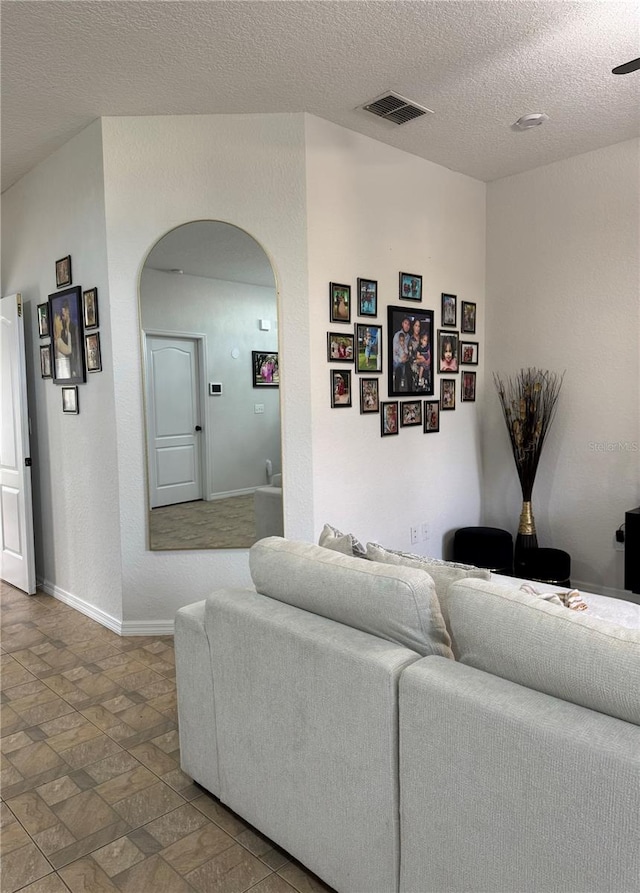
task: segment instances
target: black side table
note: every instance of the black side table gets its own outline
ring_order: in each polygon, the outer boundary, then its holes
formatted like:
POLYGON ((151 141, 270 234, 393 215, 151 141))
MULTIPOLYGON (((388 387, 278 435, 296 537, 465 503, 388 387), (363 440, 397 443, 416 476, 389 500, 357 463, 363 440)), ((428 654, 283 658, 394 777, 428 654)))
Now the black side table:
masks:
POLYGON ((520 561, 516 570, 519 577, 547 584, 551 584, 571 588, 570 578, 571 574, 571 559, 569 554, 563 550, 552 548, 533 548, 523 552, 520 561))

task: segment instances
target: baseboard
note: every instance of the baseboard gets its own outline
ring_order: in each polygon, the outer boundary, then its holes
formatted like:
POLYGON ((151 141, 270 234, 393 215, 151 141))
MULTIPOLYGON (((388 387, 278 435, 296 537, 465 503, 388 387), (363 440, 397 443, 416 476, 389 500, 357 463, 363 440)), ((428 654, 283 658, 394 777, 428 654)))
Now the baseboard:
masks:
POLYGON ((640 595, 635 594, 628 590, 621 590, 616 588, 599 586, 582 581, 574 580, 572 577, 571 582, 573 587, 584 592, 611 597, 612 598, 622 599, 627 601, 640 604, 640 595))
POLYGON ((44 592, 92 619, 121 636, 143 636, 174 635, 174 620, 138 621, 122 621, 57 586, 47 579, 37 578, 37 586, 44 592))
POLYGON ((257 486, 264 486, 262 485, 257 485, 253 487, 235 490, 213 493, 208 496, 208 501, 214 501, 231 497, 253 494, 257 488, 257 486))

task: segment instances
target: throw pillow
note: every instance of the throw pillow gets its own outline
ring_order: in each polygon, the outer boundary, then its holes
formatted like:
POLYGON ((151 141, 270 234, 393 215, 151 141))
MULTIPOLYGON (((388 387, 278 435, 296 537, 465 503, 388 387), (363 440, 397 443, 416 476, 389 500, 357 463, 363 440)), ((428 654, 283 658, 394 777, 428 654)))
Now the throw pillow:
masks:
POLYGON ((366 553, 365 546, 352 534, 345 534, 329 524, 325 524, 319 538, 318 545, 348 555, 356 557, 365 557, 366 553))

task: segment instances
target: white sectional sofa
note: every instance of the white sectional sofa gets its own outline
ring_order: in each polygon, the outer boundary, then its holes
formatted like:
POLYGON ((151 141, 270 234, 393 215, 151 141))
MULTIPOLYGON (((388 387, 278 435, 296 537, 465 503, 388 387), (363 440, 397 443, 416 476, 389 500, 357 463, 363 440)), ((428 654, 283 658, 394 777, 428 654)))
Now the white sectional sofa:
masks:
MULTIPOLYGON (((616 610, 600 597, 581 614, 518 590, 521 580, 490 580, 488 572, 435 564, 429 569, 395 564, 400 556, 375 547, 377 561, 274 537, 257 542, 249 554, 254 589, 222 589, 177 613, 175 631, 181 756, 185 772, 341 893, 636 893, 640 888, 640 629, 633 629, 635 605, 623 603, 628 628, 593 616, 616 610)), ((346 545, 332 537, 333 549, 346 545)))

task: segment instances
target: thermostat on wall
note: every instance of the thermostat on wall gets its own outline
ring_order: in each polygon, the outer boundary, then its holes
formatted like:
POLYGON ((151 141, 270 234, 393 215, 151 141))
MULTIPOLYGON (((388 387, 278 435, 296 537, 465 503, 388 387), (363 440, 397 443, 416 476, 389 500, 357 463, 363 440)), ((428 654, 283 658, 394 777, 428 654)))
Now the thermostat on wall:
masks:
POLYGON ((222 395, 223 391, 222 383, 209 382, 209 395, 222 395))

